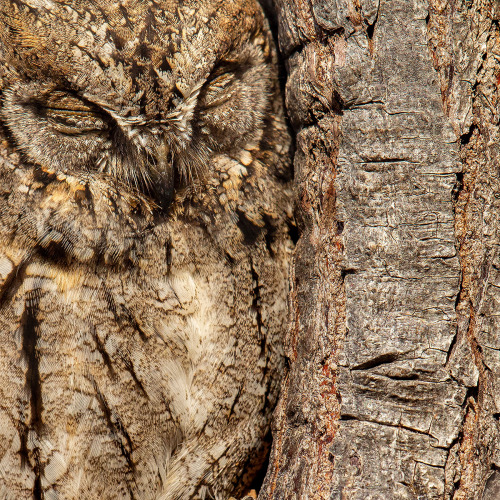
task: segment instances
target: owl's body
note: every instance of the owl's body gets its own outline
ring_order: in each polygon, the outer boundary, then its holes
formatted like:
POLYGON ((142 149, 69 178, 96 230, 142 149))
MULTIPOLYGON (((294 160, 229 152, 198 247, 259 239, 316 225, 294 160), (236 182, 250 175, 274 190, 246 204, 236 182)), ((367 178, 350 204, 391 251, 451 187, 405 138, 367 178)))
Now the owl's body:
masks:
POLYGON ((0 10, 0 500, 188 499, 225 498, 245 485, 242 474, 257 466, 276 397, 282 365, 281 342, 286 310, 286 275, 291 246, 287 224, 291 206, 287 193, 289 140, 281 111, 272 42, 259 7, 253 0, 134 0, 118 2, 79 0, 4 0, 0 10))

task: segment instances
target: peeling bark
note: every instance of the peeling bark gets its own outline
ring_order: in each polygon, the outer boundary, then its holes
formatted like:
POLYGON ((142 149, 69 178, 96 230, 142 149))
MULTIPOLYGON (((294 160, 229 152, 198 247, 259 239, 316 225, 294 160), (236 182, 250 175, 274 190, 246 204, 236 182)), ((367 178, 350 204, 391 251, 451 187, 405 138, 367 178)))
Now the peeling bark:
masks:
POLYGON ((275 0, 280 46, 287 72, 286 101, 290 122, 296 133, 295 171, 300 235, 291 277, 290 326, 287 341, 288 370, 276 416, 270 466, 259 499, 473 499, 494 500, 500 498, 499 418, 500 328, 500 146, 500 2, 482 0, 275 0))

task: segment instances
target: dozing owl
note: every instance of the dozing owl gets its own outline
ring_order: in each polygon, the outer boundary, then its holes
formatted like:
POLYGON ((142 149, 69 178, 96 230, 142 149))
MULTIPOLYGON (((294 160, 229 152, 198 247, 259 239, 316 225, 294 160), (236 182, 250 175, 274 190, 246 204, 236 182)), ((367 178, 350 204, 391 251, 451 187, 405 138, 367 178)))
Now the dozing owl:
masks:
POLYGON ((225 499, 243 493, 253 471, 259 466, 282 371, 282 340, 286 314, 287 269, 291 251, 289 138, 282 111, 273 41, 257 0, 1 0, 0 15, 0 500, 225 499))

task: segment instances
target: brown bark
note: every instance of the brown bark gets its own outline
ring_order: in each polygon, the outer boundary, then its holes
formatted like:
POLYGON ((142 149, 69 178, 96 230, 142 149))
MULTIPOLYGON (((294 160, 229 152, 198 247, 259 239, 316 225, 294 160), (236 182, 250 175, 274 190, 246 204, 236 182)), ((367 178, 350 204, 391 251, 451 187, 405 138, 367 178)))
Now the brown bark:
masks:
POLYGON ((499 415, 500 327, 500 180, 499 163, 500 3, 489 0, 275 0, 280 46, 287 70, 286 101, 289 117, 296 134, 295 171, 300 231, 292 274, 291 309, 287 353, 290 363, 276 415, 271 463, 259 499, 500 499, 499 415))

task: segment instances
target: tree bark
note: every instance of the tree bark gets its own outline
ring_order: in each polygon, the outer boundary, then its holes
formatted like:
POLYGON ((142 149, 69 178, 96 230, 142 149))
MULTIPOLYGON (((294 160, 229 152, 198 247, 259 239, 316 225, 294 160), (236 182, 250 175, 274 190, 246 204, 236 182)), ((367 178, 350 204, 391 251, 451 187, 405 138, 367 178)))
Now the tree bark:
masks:
POLYGON ((285 348, 289 364, 275 418, 273 451, 259 500, 298 499, 500 499, 499 419, 500 415, 500 175, 499 166, 500 2, 486 0, 275 0, 280 47, 287 71, 286 103, 291 125, 296 133, 295 173, 300 235, 291 274, 290 325, 285 348))

